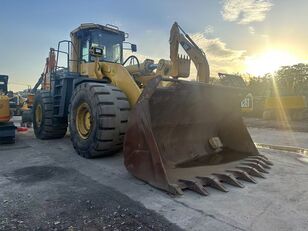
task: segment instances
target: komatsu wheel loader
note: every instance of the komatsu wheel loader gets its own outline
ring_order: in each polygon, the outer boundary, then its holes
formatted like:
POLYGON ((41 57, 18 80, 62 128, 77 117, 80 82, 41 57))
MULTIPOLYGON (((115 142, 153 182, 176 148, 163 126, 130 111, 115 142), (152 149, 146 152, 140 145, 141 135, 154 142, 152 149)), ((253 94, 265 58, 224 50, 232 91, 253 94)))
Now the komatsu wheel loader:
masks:
MULTIPOLYGON (((84 24, 71 32, 71 41, 65 40, 59 42, 57 49, 50 49, 41 81, 41 89, 36 93, 33 106, 33 124, 36 137, 40 139, 62 138, 66 133, 68 125, 72 143, 77 153, 86 158, 111 155, 123 149, 125 165, 128 171, 138 178, 156 187, 174 194, 182 194, 183 189, 193 190, 203 195, 208 195, 205 186, 211 186, 223 191, 227 191, 222 181, 243 188, 243 184, 238 179, 255 182, 252 176, 263 177, 271 163, 265 156, 259 154, 241 118, 239 103, 242 96, 234 89, 222 86, 209 85, 209 67, 205 54, 181 28, 176 22, 172 27, 170 38, 170 60, 162 59, 157 63, 147 58, 142 64, 135 55, 130 56, 123 62, 123 52, 127 34, 112 25, 84 24), (197 68, 197 81, 193 82, 181 79, 189 77, 191 59, 197 68), (190 57, 178 55, 179 44, 190 57), (62 54, 66 60, 65 67, 60 61, 62 54)), ((136 52, 136 45, 131 44, 131 50, 136 52)))
POLYGON ((8 76, 6 75, 0 75, 0 143, 14 143, 15 141, 15 133, 16 127, 15 127, 13 122, 10 121, 11 118, 13 113, 10 109, 10 104, 8 94, 7 96, 8 90, 7 86, 8 84, 8 76))

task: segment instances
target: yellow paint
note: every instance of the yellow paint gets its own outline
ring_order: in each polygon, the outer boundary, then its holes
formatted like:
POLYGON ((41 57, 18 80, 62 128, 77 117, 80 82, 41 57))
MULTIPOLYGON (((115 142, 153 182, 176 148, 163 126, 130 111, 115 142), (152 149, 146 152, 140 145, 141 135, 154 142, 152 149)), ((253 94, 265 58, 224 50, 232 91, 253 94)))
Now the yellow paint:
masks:
POLYGON ((37 127, 40 127, 42 122, 42 108, 41 104, 38 104, 35 110, 35 116, 37 127))
POLYGON ((34 96, 36 95, 32 94, 28 94, 27 97, 27 105, 28 107, 32 106, 34 101, 34 96))
POLYGON ((22 111, 27 111, 31 109, 27 106, 29 105, 25 103, 24 105, 23 103, 23 106, 21 108, 22 111))
POLYGON ((129 73, 125 67, 120 64, 116 63, 102 62, 97 63, 95 62, 90 63, 82 63, 80 67, 82 75, 87 75, 91 78, 97 79, 101 79, 104 77, 109 78, 114 86, 116 86, 124 92, 128 98, 132 107, 136 103, 141 93, 140 89, 133 78, 129 73), (99 74, 101 71, 102 75, 99 74), (96 70, 99 68, 101 70, 96 70))
POLYGON ((88 104, 84 103, 83 103, 77 108, 76 115, 76 125, 77 131, 80 137, 84 139, 86 139, 89 137, 91 129, 91 113, 90 113, 88 104))
POLYGON ((302 109, 306 107, 306 97, 304 96, 281 96, 279 97, 270 97, 265 100, 265 109, 277 109, 281 108, 286 109, 302 109))
POLYGON ((5 95, 0 95, 0 122, 8 122, 10 120, 11 116, 9 105, 9 97, 5 95))

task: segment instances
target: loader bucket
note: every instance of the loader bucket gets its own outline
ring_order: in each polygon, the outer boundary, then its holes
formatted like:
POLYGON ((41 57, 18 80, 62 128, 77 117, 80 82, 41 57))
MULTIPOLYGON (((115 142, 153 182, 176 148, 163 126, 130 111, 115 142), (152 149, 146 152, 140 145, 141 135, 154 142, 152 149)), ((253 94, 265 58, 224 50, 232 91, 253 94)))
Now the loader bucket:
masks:
POLYGON ((208 194, 206 185, 222 191, 228 191, 223 183, 243 187, 241 180, 256 183, 254 176, 263 178, 272 164, 265 156, 260 155, 242 120, 239 103, 245 93, 241 94, 233 88, 186 81, 166 79, 158 77, 149 82, 131 113, 124 143, 124 162, 128 171, 138 178, 156 187, 174 194, 183 194, 183 189, 189 189, 204 195, 208 194), (173 81, 168 87, 162 87, 163 81, 173 81))

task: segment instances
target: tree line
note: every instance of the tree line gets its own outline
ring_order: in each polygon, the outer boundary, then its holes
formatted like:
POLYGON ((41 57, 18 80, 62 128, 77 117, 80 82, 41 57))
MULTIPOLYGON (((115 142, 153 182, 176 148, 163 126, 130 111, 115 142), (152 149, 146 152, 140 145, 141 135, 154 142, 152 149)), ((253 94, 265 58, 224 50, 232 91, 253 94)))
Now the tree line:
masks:
POLYGON ((256 77, 249 75, 241 75, 245 81, 248 89, 255 96, 268 96, 272 94, 275 90, 281 95, 304 95, 308 97, 308 64, 299 63, 295 65, 289 66, 283 66, 273 74, 265 74, 264 76, 256 77))

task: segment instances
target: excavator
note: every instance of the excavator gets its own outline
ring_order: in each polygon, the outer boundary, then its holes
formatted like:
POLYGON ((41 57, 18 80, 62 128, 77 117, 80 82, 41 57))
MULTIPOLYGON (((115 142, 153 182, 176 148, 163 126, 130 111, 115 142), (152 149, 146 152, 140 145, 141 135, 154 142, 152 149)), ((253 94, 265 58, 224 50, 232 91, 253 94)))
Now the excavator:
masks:
POLYGON ((254 99, 252 93, 248 92, 248 89, 244 80, 240 75, 231 74, 223 73, 218 73, 219 79, 220 80, 219 84, 221 84, 225 86, 230 86, 238 88, 238 90, 247 91, 247 95, 242 100, 240 103, 241 111, 243 115, 247 115, 252 114, 252 113, 254 109, 254 99))
POLYGON ((233 88, 209 84, 209 65, 205 54, 178 24, 174 23, 170 32, 170 60, 161 59, 156 63, 148 58, 141 63, 134 54, 123 61, 123 51, 127 43, 131 45, 129 49, 133 52, 137 52, 137 46, 124 41, 128 35, 115 26, 87 23, 81 25, 70 33, 71 39, 60 41, 56 49, 51 48, 46 63, 39 89, 34 97, 33 112, 33 124, 35 136, 40 139, 54 139, 64 137, 69 127, 71 141, 76 152, 82 157, 89 158, 108 156, 123 150, 125 166, 131 174, 155 187, 180 196, 186 188, 202 195, 208 195, 207 186, 226 192, 225 183, 244 188, 241 180, 256 183, 255 177, 263 178, 272 164, 267 158, 259 153, 242 120, 239 104, 242 95, 233 88), (184 80, 190 76, 190 66, 192 60, 197 70, 197 81, 184 80), (180 44, 188 56, 179 54, 180 44), (59 61, 61 55, 65 57, 65 65, 59 61))
POLYGON ((26 94, 26 99, 25 99, 22 107, 21 108, 21 122, 20 126, 23 127, 31 128, 32 124, 32 113, 31 109, 33 104, 34 96, 34 95, 31 91, 26 94))
POLYGON ((9 121, 11 120, 13 114, 10 108, 9 96, 7 95, 8 91, 8 76, 6 75, 0 75, 0 143, 14 143, 15 141, 15 132, 16 128, 13 122, 9 121))
POLYGON ((7 95, 9 96, 10 100, 10 107, 12 111, 14 116, 21 116, 24 109, 24 107, 26 103, 25 99, 18 93, 14 93, 11 91, 9 91, 7 95))
POLYGON ((41 76, 33 88, 28 90, 25 95, 26 95, 26 99, 21 109, 22 111, 21 117, 22 115, 21 123, 21 127, 24 127, 31 128, 32 126, 33 119, 32 118, 33 114, 32 109, 33 106, 35 93, 37 92, 37 89, 41 84, 43 78, 41 74, 41 76))

